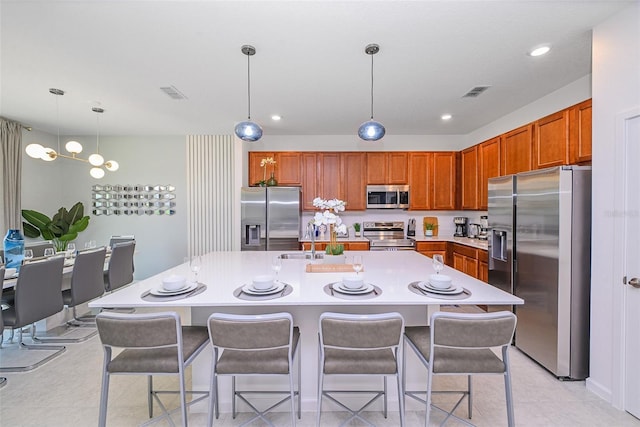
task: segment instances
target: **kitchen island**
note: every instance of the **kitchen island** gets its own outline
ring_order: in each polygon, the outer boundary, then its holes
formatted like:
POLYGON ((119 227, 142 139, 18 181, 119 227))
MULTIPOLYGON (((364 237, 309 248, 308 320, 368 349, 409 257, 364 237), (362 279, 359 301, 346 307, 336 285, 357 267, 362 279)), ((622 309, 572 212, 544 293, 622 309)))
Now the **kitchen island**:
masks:
MULTIPOLYGON (((342 299, 325 291, 326 285, 340 280, 347 273, 306 273, 306 265, 312 261, 305 259, 283 259, 279 280, 290 285, 293 291, 285 296, 266 300, 246 300, 234 296, 234 292, 243 285, 250 284, 254 275, 271 274, 271 260, 281 252, 213 252, 203 256, 198 281, 207 285, 206 291, 187 298, 170 301, 145 301, 140 297, 146 292, 161 286, 162 278, 171 274, 191 276, 188 265, 183 264, 114 292, 90 303, 90 307, 116 308, 131 307, 149 307, 158 308, 187 307, 191 313, 191 324, 205 325, 209 315, 214 312, 252 314, 288 311, 301 331, 302 383, 303 410, 314 410, 316 401, 317 343, 318 320, 321 312, 330 311, 365 314, 398 311, 404 316, 406 325, 427 324, 430 314, 438 310, 441 303, 462 305, 462 304, 509 305, 522 304, 523 300, 446 266, 443 273, 451 276, 454 284, 464 287, 470 294, 463 294, 458 298, 445 300, 416 293, 409 288, 410 283, 426 279, 434 272, 431 259, 412 251, 386 252, 346 251, 347 257, 357 254, 363 256, 365 282, 378 286, 380 293, 367 298, 342 299)), ((192 377, 193 389, 209 389, 210 354, 204 353, 194 363, 192 377)), ((220 383, 220 402, 222 411, 227 412, 230 407, 230 379, 224 377, 220 383)), ((409 384, 413 389, 422 386, 421 376, 409 376, 409 384)), ((415 359, 408 359, 411 372, 423 372, 415 359)), ((273 381, 277 387, 283 387, 279 379, 259 378, 260 383, 273 381)), ((395 387, 389 387, 389 396, 391 403, 395 398, 395 387)), ((332 377, 337 387, 348 383, 332 377)), ((243 378, 241 384, 247 384, 251 380, 243 378)), ((326 405, 326 410, 331 410, 332 405, 326 405)), ((313 263, 322 263, 321 259, 313 263)))

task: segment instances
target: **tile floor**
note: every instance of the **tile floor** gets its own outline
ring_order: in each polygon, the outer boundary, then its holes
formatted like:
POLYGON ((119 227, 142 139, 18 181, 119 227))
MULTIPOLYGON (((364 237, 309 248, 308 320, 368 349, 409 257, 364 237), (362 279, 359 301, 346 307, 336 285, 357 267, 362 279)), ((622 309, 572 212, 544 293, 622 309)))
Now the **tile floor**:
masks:
MULTIPOLYGON (((0 426, 23 427, 85 427, 97 425, 102 363, 102 351, 98 336, 83 343, 67 345, 67 351, 56 359, 29 373, 7 373, 8 383, 0 391, 0 426)), ((516 422, 518 426, 640 426, 640 421, 623 411, 619 411, 586 390, 584 382, 560 382, 513 347, 511 355, 516 422)), ((109 398, 108 427, 137 426, 147 420, 146 394, 146 379, 136 376, 117 376, 112 378, 109 398)), ((473 422, 479 426, 505 426, 507 422, 502 377, 478 377, 474 382, 473 422)), ((399 426, 398 412, 391 412, 386 420, 377 409, 367 414, 376 426, 399 426)), ((238 425, 248 418, 249 414, 241 414, 234 421, 229 414, 222 414, 214 425, 226 427, 238 425)), ((323 412, 322 426, 340 425, 346 413, 337 412, 323 412)), ((406 417, 408 427, 424 426, 424 411, 409 410, 406 417)), ((447 379, 440 377, 435 385, 445 388, 454 385, 464 386, 464 378, 447 379)), ((288 413, 277 413, 269 417, 276 426, 289 426, 288 413)), ((315 412, 303 412, 302 419, 296 424, 303 427, 315 425, 315 412)), ((189 418, 190 426, 206 426, 206 414, 191 414, 189 418)), ((466 417, 466 402, 455 412, 462 417, 466 417)), ((431 425, 438 425, 443 417, 435 412, 431 425)), ((171 386, 174 380, 164 377, 163 383, 171 386)), ((325 409, 335 410, 331 403, 324 403, 325 409)), ((167 420, 161 420, 156 426, 168 426, 167 420)), ((358 421, 352 421, 349 426, 366 425, 358 421)), ((447 426, 462 425, 451 420, 447 426)), ((438 397, 439 402, 451 400, 451 395, 446 399, 438 397)), ((179 414, 174 419, 179 426, 179 414)), ((263 425, 260 421, 251 426, 263 425)), ((0 359, 4 355, 0 349, 0 359)))

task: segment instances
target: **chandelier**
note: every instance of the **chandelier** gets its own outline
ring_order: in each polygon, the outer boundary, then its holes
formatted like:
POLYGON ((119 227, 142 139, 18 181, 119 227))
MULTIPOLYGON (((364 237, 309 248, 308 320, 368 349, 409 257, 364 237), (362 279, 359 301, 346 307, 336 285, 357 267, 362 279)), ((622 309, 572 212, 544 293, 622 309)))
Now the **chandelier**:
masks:
MULTIPOLYGON (((93 166, 90 170, 90 174, 93 178, 100 179, 105 175, 105 169, 112 172, 118 170, 119 164, 113 160, 105 161, 103 157, 99 153, 99 114, 103 113, 104 109, 96 107, 91 108, 93 112, 97 113, 96 153, 92 154, 86 159, 77 156, 83 151, 82 145, 76 141, 68 141, 65 145, 65 149, 69 154, 62 154, 60 146, 59 111, 58 98, 56 98, 57 121, 58 125, 57 133, 58 149, 57 151, 53 149, 36 143, 32 143, 26 146, 25 150, 28 156, 45 161, 53 161, 60 157, 66 159, 75 160, 87 163, 93 166)), ((48 91, 55 96, 63 96, 65 92, 59 89, 52 88, 48 91)))

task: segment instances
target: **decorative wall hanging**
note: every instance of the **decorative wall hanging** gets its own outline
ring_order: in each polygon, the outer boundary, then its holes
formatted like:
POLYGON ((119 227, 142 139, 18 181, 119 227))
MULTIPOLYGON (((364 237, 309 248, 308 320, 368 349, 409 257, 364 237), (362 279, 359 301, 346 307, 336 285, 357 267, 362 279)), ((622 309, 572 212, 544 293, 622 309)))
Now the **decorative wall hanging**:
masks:
POLYGON ((94 216, 109 215, 174 215, 176 203, 175 187, 171 185, 124 185, 117 184, 113 185, 92 185, 92 212, 94 216))

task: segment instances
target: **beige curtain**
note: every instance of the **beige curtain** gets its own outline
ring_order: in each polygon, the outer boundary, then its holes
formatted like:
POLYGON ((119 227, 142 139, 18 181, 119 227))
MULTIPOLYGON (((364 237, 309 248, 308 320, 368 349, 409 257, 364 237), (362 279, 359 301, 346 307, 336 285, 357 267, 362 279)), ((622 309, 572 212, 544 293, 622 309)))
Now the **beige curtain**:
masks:
POLYGON ((1 174, 0 199, 2 202, 2 211, 0 211, 0 232, 3 238, 7 229, 21 229, 22 225, 20 209, 21 209, 21 181, 22 159, 21 147, 22 137, 22 126, 20 123, 8 120, 0 117, 0 163, 2 172, 1 174))

